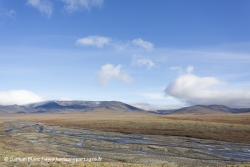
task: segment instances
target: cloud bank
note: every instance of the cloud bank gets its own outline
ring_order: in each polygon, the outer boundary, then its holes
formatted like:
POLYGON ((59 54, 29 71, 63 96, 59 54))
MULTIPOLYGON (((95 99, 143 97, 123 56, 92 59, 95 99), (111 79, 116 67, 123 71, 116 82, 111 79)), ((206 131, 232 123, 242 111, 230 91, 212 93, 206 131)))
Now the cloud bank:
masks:
POLYGON ((126 72, 122 71, 121 72, 122 65, 119 65, 115 66, 109 63, 101 67, 101 70, 98 72, 97 77, 96 79, 98 84, 105 85, 107 85, 110 80, 114 80, 113 79, 122 81, 128 84, 132 83, 133 80, 131 76, 129 76, 126 72))
POLYGON ((32 92, 25 90, 12 90, 8 91, 1 91, 0 94, 0 105, 12 105, 16 104, 19 105, 31 103, 42 101, 42 99, 41 97, 37 95, 32 92))
POLYGON ((40 11, 42 13, 46 15, 50 18, 50 17, 53 12, 53 6, 51 2, 47 0, 28 0, 27 3, 28 4, 40 11))
POLYGON ((68 11, 69 12, 73 12, 78 10, 82 8, 88 9, 88 10, 92 8, 93 7, 97 7, 102 5, 104 0, 62 0, 65 4, 64 9, 68 11))
POLYGON ((171 96, 179 99, 185 101, 190 104, 194 104, 213 105, 211 104, 225 105, 231 107, 235 107, 239 108, 250 107, 250 90, 246 90, 240 89, 233 90, 215 89, 215 86, 223 85, 227 84, 225 82, 221 81, 214 77, 200 77, 193 74, 192 75, 193 68, 191 65, 187 70, 187 74, 182 74, 169 84, 165 90, 165 95, 167 96, 171 96))

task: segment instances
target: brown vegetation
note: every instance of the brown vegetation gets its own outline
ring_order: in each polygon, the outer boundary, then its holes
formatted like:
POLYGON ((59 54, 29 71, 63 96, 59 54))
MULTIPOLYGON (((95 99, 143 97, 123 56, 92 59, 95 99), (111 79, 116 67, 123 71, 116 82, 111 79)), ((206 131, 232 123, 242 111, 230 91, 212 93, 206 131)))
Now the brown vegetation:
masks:
POLYGON ((25 120, 33 120, 45 123, 49 125, 54 125, 77 128, 88 129, 93 129, 107 131, 144 134, 153 135, 167 135, 182 136, 198 138, 219 140, 237 142, 250 143, 250 114, 241 114, 235 115, 231 114, 221 115, 172 115, 162 116, 150 114, 123 112, 121 111, 117 112, 102 110, 101 110, 84 113, 62 114, 52 114, 48 115, 44 114, 28 115, 20 117, 16 117, 16 119, 25 120))
MULTIPOLYGON (((3 121, 13 120, 26 121, 31 121, 44 123, 48 125, 53 125, 70 128, 93 129, 107 131, 153 135, 165 135, 184 136, 198 138, 219 140, 246 143, 250 143, 250 114, 246 114, 204 115, 158 115, 135 112, 99 110, 83 113, 57 114, 17 114, 10 116, 0 117, 0 131, 2 126, 4 126, 3 121)), ((26 142, 21 142, 15 139, 10 136, 6 135, 4 141, 0 141, 0 157, 1 161, 4 157, 17 156, 42 156, 42 154, 52 156, 59 156, 59 152, 55 151, 48 152, 48 148, 41 148, 26 142)), ((45 166, 49 165, 58 166, 105 166, 146 166, 144 165, 137 164, 117 163, 100 162, 96 163, 63 164, 35 164, 35 166, 45 166)), ((3 164, 7 166, 13 166, 16 164, 3 164)), ((248 163, 241 166, 250 166, 248 163)), ((24 164, 23 166, 30 165, 28 164, 24 164)))
POLYGON ((211 122, 224 123, 237 124, 250 125, 250 114, 222 114, 218 115, 169 115, 166 117, 167 119, 178 120, 185 120, 200 121, 211 122))
POLYGON ((120 111, 99 110, 83 113, 59 114, 41 114, 17 115, 6 117, 1 117, 0 120, 19 120, 23 121, 30 120, 42 122, 50 125, 54 125, 87 129, 91 129, 127 133, 133 133, 153 135, 167 135, 182 136, 198 138, 220 140, 238 142, 250 143, 250 114, 240 114, 210 115, 164 115, 166 116, 159 115, 140 113, 136 112, 136 113, 120 111))

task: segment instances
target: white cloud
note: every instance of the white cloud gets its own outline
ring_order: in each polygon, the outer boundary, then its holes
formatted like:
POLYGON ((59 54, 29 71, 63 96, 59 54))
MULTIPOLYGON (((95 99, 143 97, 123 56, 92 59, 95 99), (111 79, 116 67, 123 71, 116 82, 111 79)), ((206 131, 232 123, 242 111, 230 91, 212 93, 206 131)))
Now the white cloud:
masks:
POLYGON ((90 36, 83 38, 77 40, 76 44, 86 46, 94 46, 99 48, 103 48, 105 45, 109 45, 109 44, 111 40, 112 39, 103 36, 99 36, 95 35, 96 36, 90 36))
POLYGON ((221 81, 214 77, 199 77, 191 73, 193 69, 194 68, 190 66, 187 70, 187 73, 181 75, 176 79, 169 84, 165 90, 165 95, 168 96, 168 95, 186 101, 187 103, 194 104, 212 105, 213 104, 225 105, 231 107, 250 107, 250 89, 242 90, 244 89, 222 90, 217 88, 214 86, 225 85, 226 87, 225 82, 221 81))
POLYGON ((80 9, 80 8, 84 8, 89 10, 90 9, 93 7, 97 6, 101 6, 102 5, 104 0, 62 0, 65 4, 64 8, 69 12, 73 12, 80 9))
POLYGON ((152 50, 153 48, 153 44, 147 41, 142 40, 141 38, 136 38, 138 39, 134 39, 132 42, 133 44, 141 47, 147 50, 152 50))
POLYGON ((121 70, 122 65, 119 65, 115 66, 109 63, 101 67, 101 70, 98 72, 97 77, 97 81, 99 84, 104 85, 108 84, 109 81, 113 79, 120 80, 128 84, 132 83, 133 80, 131 76, 129 76, 126 72, 122 71, 121 70))
POLYGON ((27 3, 32 6, 38 10, 42 13, 46 15, 50 18, 50 17, 53 12, 53 6, 51 2, 47 0, 28 0, 27 3))
MULTIPOLYGON (((152 50, 153 48, 153 44, 149 42, 143 40, 139 38, 132 41, 122 42, 123 41, 114 40, 108 37, 95 35, 91 35, 93 36, 90 36, 78 39, 76 42, 76 44, 86 46, 94 46, 99 48, 103 48, 104 46, 108 46, 117 50, 120 51, 127 49, 132 49, 135 47, 133 46, 141 47, 148 50, 152 50)), ((152 64, 151 61, 150 64, 152 64)))
POLYGON ((9 105, 18 104, 18 105, 31 103, 36 102, 42 101, 42 99, 41 97, 37 95, 32 92, 25 90, 11 90, 9 91, 4 91, 0 92, 0 105, 9 105))
POLYGON ((156 65, 155 64, 155 63, 149 59, 145 58, 137 58, 139 57, 135 55, 134 54, 133 59, 131 64, 135 66, 140 66, 138 67, 147 66, 145 67, 150 68, 156 65))

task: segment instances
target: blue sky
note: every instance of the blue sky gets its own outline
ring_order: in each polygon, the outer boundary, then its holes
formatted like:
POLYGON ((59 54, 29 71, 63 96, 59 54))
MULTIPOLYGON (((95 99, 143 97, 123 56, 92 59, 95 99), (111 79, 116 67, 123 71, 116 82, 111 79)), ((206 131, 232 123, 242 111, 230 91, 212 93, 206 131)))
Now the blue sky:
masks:
POLYGON ((156 1, 150 0, 138 0, 134 1, 120 0, 31 0, 0 0, 0 104, 4 105, 15 104, 22 104, 46 100, 115 100, 124 102, 148 109, 167 109, 199 104, 220 104, 232 107, 250 107, 250 19, 250 1, 246 0, 237 1, 231 0, 194 0, 190 1, 182 0, 160 0, 156 1))

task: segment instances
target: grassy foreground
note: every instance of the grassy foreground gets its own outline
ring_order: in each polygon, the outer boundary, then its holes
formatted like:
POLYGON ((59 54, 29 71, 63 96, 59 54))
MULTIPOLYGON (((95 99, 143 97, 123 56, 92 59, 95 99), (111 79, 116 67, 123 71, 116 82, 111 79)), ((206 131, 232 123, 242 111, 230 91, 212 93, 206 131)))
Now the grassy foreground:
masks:
POLYGON ((46 115, 40 117, 38 121, 51 125, 56 125, 76 128, 89 129, 93 129, 105 131, 109 131, 127 133, 132 133, 152 135, 164 135, 181 136, 208 139, 220 140, 225 141, 246 143, 250 143, 250 114, 243 114, 235 115, 231 114, 223 115, 175 115, 161 116, 149 114, 133 114, 126 112, 122 114, 113 113, 102 111, 97 111, 83 114, 60 114, 52 116, 46 117, 46 115))
MULTIPOLYGON (((246 143, 250 143, 250 114, 229 115, 171 115, 163 116, 148 114, 124 112, 115 112, 103 110, 98 111, 83 113, 59 114, 44 114, 22 115, 15 115, 7 117, 0 117, 0 128, 1 132, 5 121, 15 120, 40 122, 49 125, 85 129, 91 129, 127 133, 132 133, 152 135, 165 135, 184 136, 198 138, 219 140, 246 143)), ((21 163, 13 162, 4 162, 4 157, 35 157, 48 156, 47 152, 41 153, 29 151, 21 151, 9 149, 8 144, 18 144, 10 138, 9 143, 0 142, 0 167, 3 166, 9 167, 10 166, 53 166, 57 167, 62 166, 111 167, 145 167, 148 165, 140 164, 134 164, 118 162, 82 162, 78 163, 56 162, 39 162, 33 163, 25 162, 21 163)), ((237 165, 227 165, 227 167, 250 167, 250 163, 237 165)), ((152 166, 159 167, 163 165, 154 165, 152 166)), ((23 145, 24 143, 18 143, 23 145)))

